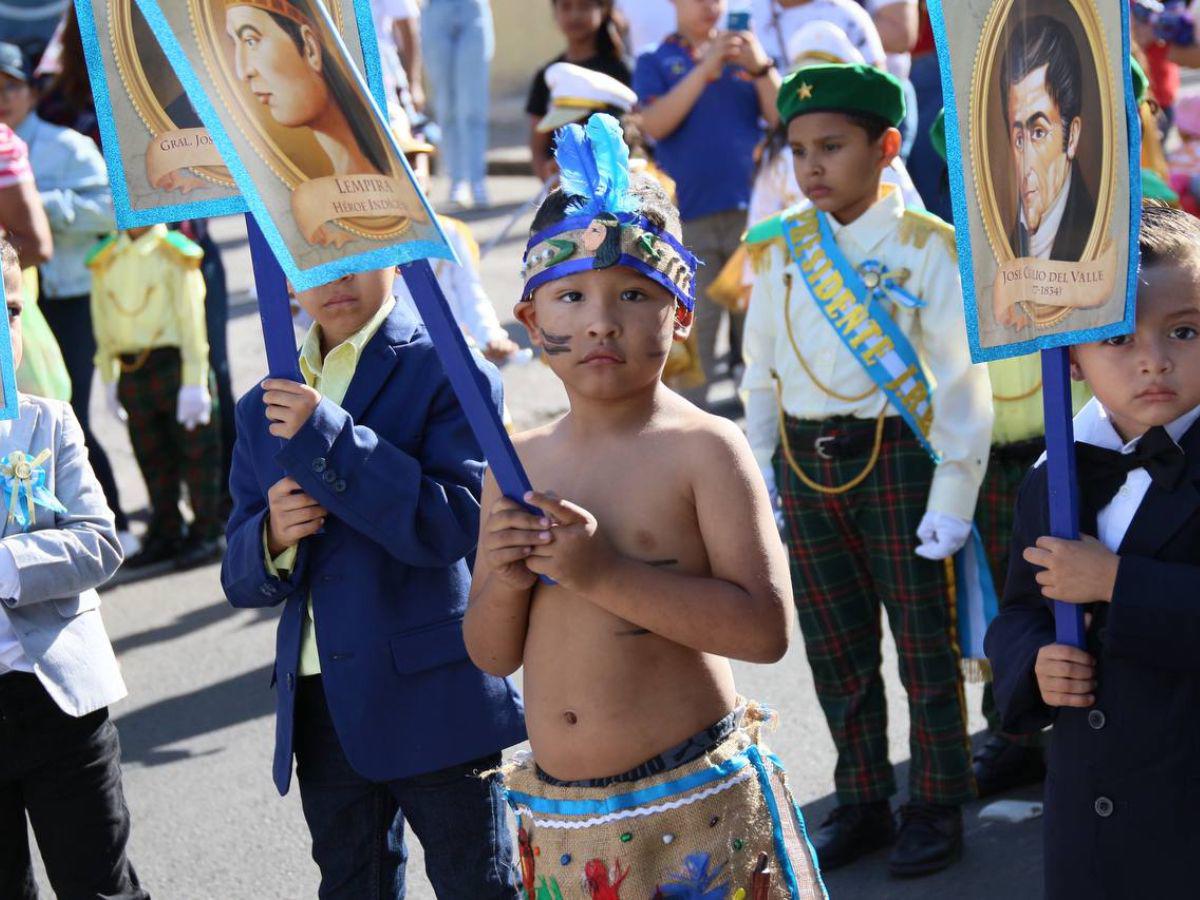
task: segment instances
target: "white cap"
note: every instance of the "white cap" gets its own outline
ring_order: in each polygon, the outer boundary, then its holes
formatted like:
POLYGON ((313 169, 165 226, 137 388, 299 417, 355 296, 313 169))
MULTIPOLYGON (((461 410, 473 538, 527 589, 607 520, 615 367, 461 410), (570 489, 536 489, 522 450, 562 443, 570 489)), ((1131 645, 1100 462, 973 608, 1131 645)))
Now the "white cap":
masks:
POLYGON ((812 65, 836 63, 847 64, 866 64, 865 58, 850 40, 843 29, 829 21, 817 20, 806 24, 793 33, 787 42, 787 51, 790 68, 794 70, 812 65))
POLYGON ((636 103, 637 96, 632 89, 609 75, 566 62, 551 64, 546 70, 545 79, 551 95, 551 107, 536 129, 541 133, 551 132, 567 124, 585 119, 594 113, 614 109, 629 112, 636 103))

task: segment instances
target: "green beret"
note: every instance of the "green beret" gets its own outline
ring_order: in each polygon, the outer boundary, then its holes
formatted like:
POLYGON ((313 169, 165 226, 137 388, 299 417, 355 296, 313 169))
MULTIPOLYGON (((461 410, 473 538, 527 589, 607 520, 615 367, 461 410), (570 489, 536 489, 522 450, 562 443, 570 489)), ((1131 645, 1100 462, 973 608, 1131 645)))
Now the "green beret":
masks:
POLYGON ((1140 105, 1145 98, 1146 93, 1149 87, 1149 80, 1146 74, 1136 58, 1131 58, 1131 69, 1133 88, 1136 101, 1140 105))
POLYGON ((777 108, 782 121, 786 124, 801 115, 817 112, 834 112, 872 115, 896 127, 905 119, 906 109, 903 89, 899 81, 891 74, 867 65, 828 64, 802 68, 785 79, 778 95, 777 108))
POLYGON ((934 150, 945 163, 947 159, 945 114, 944 109, 940 109, 934 121, 929 130, 929 137, 934 150))

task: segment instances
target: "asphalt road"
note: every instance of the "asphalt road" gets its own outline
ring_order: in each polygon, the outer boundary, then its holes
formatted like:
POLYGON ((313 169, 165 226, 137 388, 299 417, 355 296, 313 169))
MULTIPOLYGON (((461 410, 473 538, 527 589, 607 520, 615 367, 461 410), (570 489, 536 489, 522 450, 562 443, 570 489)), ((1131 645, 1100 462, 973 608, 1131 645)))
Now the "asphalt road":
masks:
MULTIPOLYGON (((104 593, 103 616, 123 666, 131 695, 113 708, 124 746, 126 795, 134 818, 130 854, 145 885, 155 897, 176 900, 290 900, 315 897, 318 882, 296 793, 279 799, 270 780, 274 706, 269 686, 276 613, 235 611, 224 602, 215 566, 112 588, 104 593)), ((834 898, 1024 898, 1041 897, 1040 821, 1011 825, 980 822, 977 804, 967 809, 967 849, 963 862, 943 874, 913 883, 888 880, 884 853, 829 876, 826 882, 834 898)), ((833 747, 813 690, 802 641, 796 640, 789 655, 774 667, 735 665, 740 691, 778 708, 783 722, 770 740, 789 766, 793 787, 811 822, 818 821, 832 803, 833 747)), ((251 293, 249 257, 240 220, 217 223, 234 294, 229 343, 236 393, 246 390, 264 371, 261 335, 251 293)), ((529 427, 565 410, 564 392, 546 368, 534 363, 505 370, 508 401, 519 427, 529 427)), ((483 263, 483 275, 503 322, 512 323, 511 308, 518 296, 520 256, 529 212, 483 263)), ((105 416, 98 392, 93 399, 97 432, 113 459, 127 510, 145 506, 145 492, 122 426, 105 416)), ((506 220, 533 197, 538 186, 532 179, 515 177, 492 179, 493 211, 470 216, 482 245, 496 236, 506 220)), ((885 672, 891 722, 890 749, 903 785, 908 755, 907 712, 889 637, 885 649, 885 672)), ((434 896, 424 876, 419 845, 411 842, 410 898, 428 900, 434 896)), ((982 731, 978 686, 968 687, 972 732, 982 731)), ((724 384, 715 398, 732 397, 731 386, 724 384)))

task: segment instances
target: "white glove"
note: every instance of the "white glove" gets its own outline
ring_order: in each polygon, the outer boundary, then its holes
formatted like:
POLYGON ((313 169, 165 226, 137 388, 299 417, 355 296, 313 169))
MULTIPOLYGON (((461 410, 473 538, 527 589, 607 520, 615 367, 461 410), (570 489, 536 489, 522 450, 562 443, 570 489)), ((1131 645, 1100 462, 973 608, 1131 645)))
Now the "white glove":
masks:
POLYGON ((774 471, 770 467, 760 470, 767 488, 773 514, 776 525, 782 536, 786 528, 786 521, 783 514, 781 497, 779 495, 774 471))
POLYGON ((106 405, 109 413, 120 422, 125 423, 128 421, 128 415, 121 403, 118 396, 118 382, 113 382, 105 385, 105 393, 106 405))
POLYGON ((212 399, 206 386, 200 385, 183 385, 179 391, 177 403, 177 421, 189 431, 193 430, 198 426, 208 425, 211 421, 212 399))
POLYGON ((917 537, 923 542, 914 550, 918 556, 930 560, 945 560, 957 553, 965 544, 972 531, 972 523, 959 517, 929 510, 924 516, 917 530, 917 537))

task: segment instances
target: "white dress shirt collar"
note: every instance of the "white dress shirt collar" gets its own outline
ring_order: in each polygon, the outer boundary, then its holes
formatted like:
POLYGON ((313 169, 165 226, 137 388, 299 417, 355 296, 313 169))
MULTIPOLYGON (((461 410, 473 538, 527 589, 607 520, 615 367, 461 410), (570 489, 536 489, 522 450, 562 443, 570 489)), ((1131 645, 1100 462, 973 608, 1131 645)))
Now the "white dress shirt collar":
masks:
POLYGON ((1024 206, 1020 208, 1020 221, 1028 236, 1029 248, 1028 257, 1043 259, 1049 259, 1062 220, 1068 205, 1071 183, 1070 176, 1061 188, 1057 198, 1036 232, 1029 231, 1026 222, 1024 206))
MULTIPOLYGON (((1076 439, 1109 450, 1117 450, 1125 454, 1133 453, 1141 439, 1139 437, 1127 442, 1122 440, 1113 423, 1109 411, 1094 397, 1080 412, 1076 417, 1076 439)), ((1164 426, 1170 437, 1178 444, 1200 417, 1200 405, 1164 426)))
POLYGON ((882 183, 880 189, 880 198, 858 218, 852 222, 842 225, 832 216, 827 217, 835 238, 840 244, 847 238, 865 252, 871 252, 889 235, 893 232, 905 209, 902 193, 894 184, 882 183))

